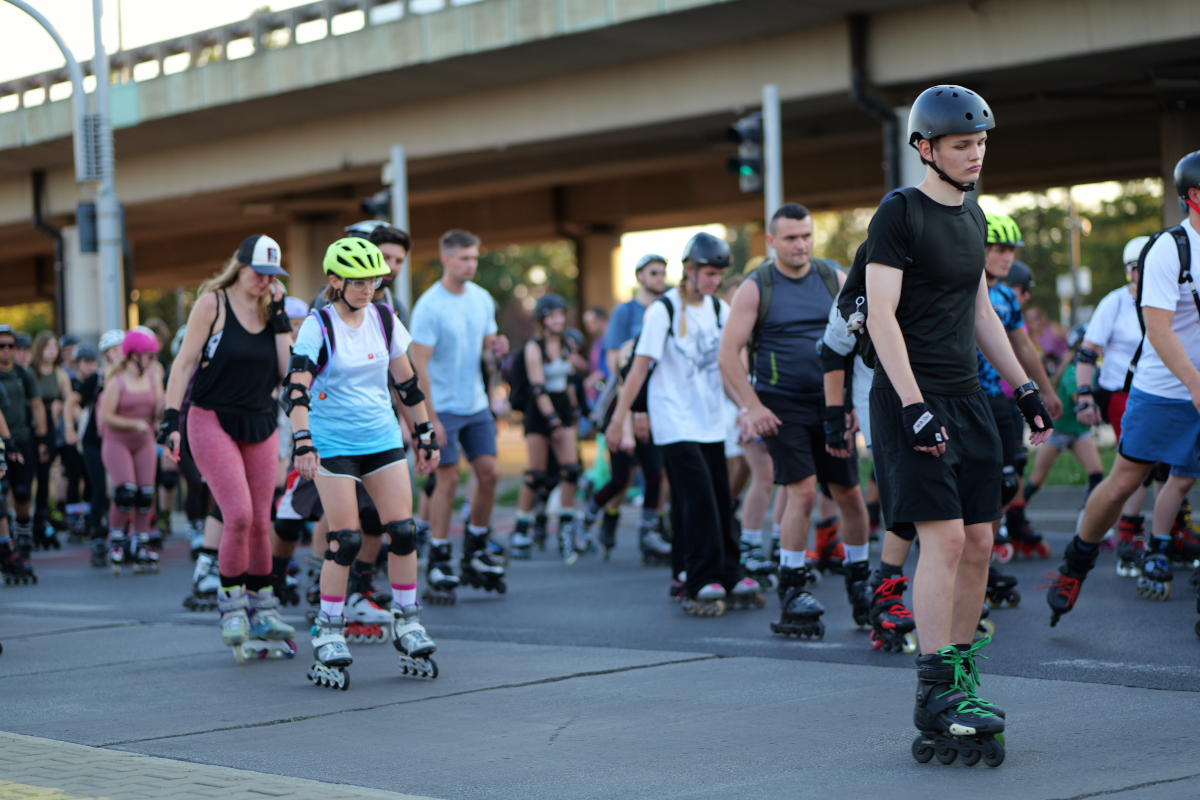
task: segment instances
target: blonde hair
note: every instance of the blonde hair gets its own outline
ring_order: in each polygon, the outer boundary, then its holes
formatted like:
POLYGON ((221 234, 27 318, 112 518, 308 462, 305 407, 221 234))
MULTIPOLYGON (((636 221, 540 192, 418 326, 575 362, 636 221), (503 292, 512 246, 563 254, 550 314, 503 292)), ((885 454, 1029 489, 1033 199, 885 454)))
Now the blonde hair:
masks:
MULTIPOLYGON (((211 278, 200 286, 197 292, 197 299, 209 292, 213 292, 223 289, 227 289, 237 282, 241 269, 247 265, 240 262, 235 254, 229 260, 223 268, 211 278)), ((269 309, 271 298, 271 292, 267 291, 259 300, 259 313, 261 321, 265 322, 269 321, 269 309)))

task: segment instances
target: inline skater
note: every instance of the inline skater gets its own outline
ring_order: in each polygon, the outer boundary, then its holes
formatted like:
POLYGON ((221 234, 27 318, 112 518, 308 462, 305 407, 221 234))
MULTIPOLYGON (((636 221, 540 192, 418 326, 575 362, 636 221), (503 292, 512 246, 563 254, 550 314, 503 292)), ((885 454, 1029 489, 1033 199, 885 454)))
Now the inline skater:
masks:
POLYGON ((389 306, 369 302, 387 269, 378 247, 360 238, 343 238, 330 245, 325 256, 327 315, 313 314, 300 326, 281 399, 293 424, 294 459, 299 475, 315 482, 329 525, 320 580, 320 605, 312 640, 316 661, 307 674, 316 684, 345 689, 350 682, 345 669, 353 662, 344 635, 348 579, 363 538, 356 487, 360 484, 371 495, 389 540, 388 572, 393 592, 391 633, 402 673, 436 678, 438 666, 429 658, 437 648, 420 623, 417 583, 416 527, 412 519, 411 485, 401 432, 392 408, 389 384, 393 384, 406 405, 414 410, 417 422, 417 469, 423 475, 438 466, 438 449, 424 409, 424 397, 406 354, 411 338, 389 306))
POLYGON ((295 630, 280 620, 271 581, 270 516, 278 451, 274 391, 288 364, 291 327, 283 304, 284 289, 275 276, 287 276, 280 266, 280 246, 265 234, 247 237, 222 271, 200 287, 170 379, 159 440, 169 446, 171 460, 180 459, 180 409, 189 381, 195 373, 186 420, 187 445, 221 512, 224 526, 218 553, 221 587, 218 592, 222 640, 241 664, 247 641, 289 642, 295 630))
MULTIPOLYGON (((0 323, 0 411, 8 421, 11 439, 7 482, 12 495, 15 520, 12 533, 22 557, 27 560, 33 547, 33 522, 31 518, 32 484, 40 463, 50 461, 49 441, 46 409, 42 401, 40 384, 33 371, 16 360, 18 336, 9 325, 0 323)), ((33 354, 28 349, 30 361, 33 354)))
MULTIPOLYGON (((394 281, 399 275, 411 249, 411 238, 408 233, 381 220, 365 220, 346 227, 344 231, 348 237, 365 239, 378 247, 389 270, 387 275, 382 276, 382 282, 372 296, 372 303, 382 303, 393 310, 407 330, 411 327, 409 310, 398 296, 391 291, 394 281)), ((320 309, 328 303, 323 288, 312 301, 311 309, 320 309)))
POLYGON ((550 448, 554 450, 559 469, 560 512, 559 517, 560 549, 566 562, 572 565, 587 547, 575 524, 574 499, 580 472, 575 426, 579 402, 570 380, 574 370, 570 357, 572 345, 564 333, 566 322, 566 303, 558 294, 546 294, 537 300, 533 313, 538 329, 537 334, 525 344, 523 356, 531 392, 524 411, 524 428, 529 467, 518 498, 516 524, 510 543, 513 549, 527 553, 533 544, 529 531, 533 510, 539 493, 548 477, 547 470, 550 448))
MULTIPOLYGON (((1075 605, 1083 581, 1094 566, 1104 534, 1117 520, 1124 505, 1161 461, 1183 476, 1194 470, 1200 454, 1200 346, 1200 299, 1190 270, 1200 262, 1200 150, 1184 156, 1175 166, 1173 178, 1180 207, 1185 214, 1184 222, 1160 232, 1140 257, 1139 296, 1145 339, 1131 360, 1131 388, 1122 421, 1122 432, 1113 469, 1088 498, 1077 534, 1067 547, 1058 572, 1047 575, 1052 581, 1047 592, 1052 626, 1075 605)), ((1173 575, 1167 552, 1169 537, 1164 541, 1155 536, 1139 564, 1138 592, 1154 599, 1168 599, 1173 575)))
MULTIPOLYGON (((30 583, 37 584, 37 579, 27 558, 22 555, 17 544, 12 538, 9 528, 9 520, 7 504, 7 491, 0 491, 0 572, 6 585, 30 583)), ((9 469, 9 459, 16 459, 22 457, 13 445, 11 434, 3 413, 0 411, 0 488, 4 485, 3 481, 9 469)))
MULTIPOLYGON (((739 399, 743 437, 762 436, 772 460, 775 484, 784 487, 787 503, 781 528, 781 555, 778 589, 782 611, 780 621, 772 626, 774 633, 807 637, 824 635, 823 607, 805 588, 815 582, 806 555, 810 519, 816 501, 818 481, 827 486, 841 513, 844 542, 844 579, 855 623, 862 626, 869 621, 869 524, 864 500, 859 489, 856 455, 838 459, 826 450, 824 430, 824 378, 817 347, 845 274, 832 263, 812 258, 813 221, 806 207, 788 202, 775 211, 768 227, 767 244, 776 251, 776 260, 763 262, 738 289, 722 339, 720 353, 722 374, 739 399), (743 347, 748 348, 753 374, 749 376, 739 356, 743 347)), ((831 560, 832 539, 816 543, 818 564, 831 560)))
MULTIPOLYGON (((1140 236, 1132 239, 1124 246, 1123 259, 1128 284, 1112 291, 1101 300, 1091 318, 1075 359, 1078 390, 1076 415, 1080 423, 1088 425, 1110 424, 1119 442, 1122 429, 1121 424, 1128 397, 1125 380, 1132 357, 1143 339, 1136 304, 1140 256, 1151 237, 1140 236)), ((1148 486, 1144 484, 1136 490, 1125 503, 1117 524, 1117 574, 1123 577, 1137 576, 1136 563, 1143 551, 1144 518, 1142 511, 1148 486)), ((1037 490, 1026 486, 1026 500, 1037 490)))
POLYGON ((729 482, 724 455, 723 390, 718 360, 718 346, 730 307, 715 296, 731 260, 727 242, 702 231, 691 238, 683 251, 684 279, 679 287, 668 292, 648 308, 630 367, 605 435, 610 451, 620 444, 629 412, 644 383, 648 382, 647 400, 652 438, 661 449, 673 489, 673 514, 679 522, 673 526, 675 555, 681 557, 686 578, 677 572, 675 578, 684 583, 682 606, 691 615, 718 616, 724 613, 727 599, 736 605, 761 607, 763 603, 757 582, 743 577, 738 542, 733 533, 729 482))
POLYGON ((935 86, 920 94, 909 116, 909 140, 926 166, 926 175, 918 187, 902 190, 881 205, 870 224, 866 256, 867 327, 878 358, 870 399, 872 436, 884 518, 892 531, 914 527, 923 542, 913 591, 920 650, 914 722, 920 733, 912 748, 917 761, 928 761, 936 750, 974 763, 982 756, 991 767, 1003 761, 1004 712, 977 699, 975 655, 990 639, 971 645, 984 602, 994 520, 999 519, 1002 448, 991 411, 979 384, 976 345, 1004 378, 1017 388, 1018 404, 1033 430, 1031 441, 1038 445, 1050 435, 1051 422, 1034 384, 1028 381, 989 299, 984 269, 987 228, 983 213, 966 195, 976 185, 994 118, 984 99, 959 86, 935 86), (914 228, 914 214, 921 215, 920 236, 914 228))
POLYGON ((430 505, 431 550, 428 562, 426 601, 433 603, 453 603, 458 579, 451 564, 452 552, 448 536, 452 507, 459 480, 458 465, 460 445, 477 482, 465 531, 461 563, 462 579, 473 587, 505 593, 504 569, 488 551, 488 537, 498 478, 495 420, 491 413, 481 367, 484 347, 501 359, 508 351, 508 339, 497 331, 494 299, 472 280, 479 265, 479 239, 467 231, 453 230, 441 236, 440 249, 443 277, 424 293, 413 308, 412 362, 421 384, 430 388, 425 404, 441 452, 433 498, 430 505))
POLYGON ((158 348, 157 339, 148 330, 138 327, 126 333, 122 343, 123 360, 108 369, 99 412, 99 421, 104 430, 101 453, 104 469, 112 483, 114 495, 110 511, 109 556, 114 574, 119 574, 122 565, 127 565, 135 572, 158 571, 158 553, 148 546, 155 498, 155 480, 158 450, 155 435, 163 392, 157 374, 152 367, 158 348))
MULTIPOLYGON (((84 463, 91 489, 89 500, 88 524, 91 534, 91 565, 103 569, 108 563, 108 520, 109 500, 107 488, 107 475, 104 469, 99 421, 99 407, 103 389, 105 371, 122 360, 121 345, 124 338, 124 331, 114 329, 103 333, 98 343, 100 362, 89 375, 81 375, 81 381, 71 399, 81 410, 77 434, 84 463)), ((72 412, 69 423, 76 423, 72 412)))
POLYGON ((100 450, 101 443, 97 431, 93 406, 99 394, 100 374, 98 370, 98 349, 89 343, 80 343, 75 349, 76 374, 71 380, 71 390, 66 399, 63 414, 64 450, 75 450, 84 469, 84 501, 80 503, 77 523, 80 531, 90 536, 93 566, 105 567, 107 562, 106 529, 93 523, 91 505, 97 501, 103 506, 107 502, 105 485, 106 481, 100 450))
MULTIPOLYGON (((63 367, 60 349, 56 338, 51 331, 42 331, 34 339, 30 366, 38 380, 47 419, 49 457, 37 464, 33 522, 34 547, 46 550, 62 547, 57 538, 57 530, 53 526, 50 508, 51 468, 61 449, 62 414, 65 400, 70 390, 70 379, 63 367)), ((63 471, 66 472, 67 461, 63 460, 63 471)))

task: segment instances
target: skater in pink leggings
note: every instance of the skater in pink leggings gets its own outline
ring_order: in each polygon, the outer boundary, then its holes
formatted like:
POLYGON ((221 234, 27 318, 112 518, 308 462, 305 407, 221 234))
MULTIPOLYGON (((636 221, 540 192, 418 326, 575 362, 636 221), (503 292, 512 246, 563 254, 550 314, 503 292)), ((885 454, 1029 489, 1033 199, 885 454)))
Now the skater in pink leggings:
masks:
POLYGON ((156 337, 150 332, 139 327, 127 332, 122 343, 123 360, 111 366, 100 406, 100 422, 103 428, 101 455, 105 469, 115 490, 110 512, 109 556, 115 572, 119 572, 121 564, 129 564, 136 570, 157 571, 158 553, 147 546, 155 497, 157 453, 154 431, 162 398, 161 383, 152 367, 159 347, 156 337), (127 537, 127 529, 132 519, 132 533, 127 537))
POLYGON ((185 337, 172 369, 159 441, 169 446, 169 458, 179 461, 179 411, 188 382, 195 375, 186 423, 189 449, 224 518, 224 531, 218 552, 220 583, 218 595, 223 644, 233 647, 240 663, 247 640, 286 641, 294 637, 294 629, 279 619, 271 582, 270 507, 273 498, 278 451, 274 391, 284 373, 290 352, 291 326, 284 307, 284 289, 274 276, 281 275, 279 245, 265 234, 248 237, 222 272, 202 286, 188 321, 185 337))

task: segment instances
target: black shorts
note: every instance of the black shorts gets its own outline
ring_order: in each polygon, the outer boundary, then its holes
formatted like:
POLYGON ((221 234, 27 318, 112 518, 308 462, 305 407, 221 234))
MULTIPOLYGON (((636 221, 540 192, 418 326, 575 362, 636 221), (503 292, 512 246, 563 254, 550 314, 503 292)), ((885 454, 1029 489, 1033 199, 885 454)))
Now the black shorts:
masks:
POLYGON ((15 450, 24 458, 24 463, 19 462, 15 457, 15 452, 10 452, 6 454, 8 469, 6 477, 8 487, 12 492, 15 500, 20 501, 29 500, 32 496, 31 488, 38 469, 38 448, 36 440, 32 438, 22 442, 15 442, 15 450))
POLYGON ((1002 448, 998 431, 986 395, 981 391, 965 396, 924 394, 924 401, 946 429, 949 438, 945 453, 938 457, 915 451, 909 443, 902 418, 902 403, 892 388, 872 388, 870 395, 871 424, 876 471, 884 517, 892 531, 911 531, 917 522, 961 519, 968 525, 994 521, 1000 517, 1001 464, 1002 448))
POLYGON ((856 452, 852 451, 850 458, 842 459, 831 455, 826 451, 821 406, 819 402, 800 400, 773 393, 763 392, 759 400, 783 422, 776 436, 764 436, 762 440, 772 458, 775 484, 784 486, 801 481, 815 474, 819 483, 843 486, 857 486, 859 482, 856 452))
POLYGON ((350 478, 359 482, 363 476, 368 476, 387 468, 396 463, 406 461, 403 448, 395 448, 378 453, 362 455, 346 455, 321 458, 318 473, 324 476, 350 478))
POLYGON ((1023 434, 1023 424, 1018 426, 1017 421, 1020 417, 1014 418, 1013 412, 1014 404, 1009 398, 1003 395, 987 397, 991 409, 1001 443, 1002 449, 1002 466, 1015 466, 1017 450, 1023 434))
MULTIPOLYGON (((551 432, 548 420, 540 411, 535 398, 527 405, 524 417, 524 432, 546 436, 550 436, 551 432)), ((569 394, 565 392, 547 392, 546 396, 550 399, 554 409, 565 427, 572 427, 576 420, 576 410, 571 404, 569 394)))

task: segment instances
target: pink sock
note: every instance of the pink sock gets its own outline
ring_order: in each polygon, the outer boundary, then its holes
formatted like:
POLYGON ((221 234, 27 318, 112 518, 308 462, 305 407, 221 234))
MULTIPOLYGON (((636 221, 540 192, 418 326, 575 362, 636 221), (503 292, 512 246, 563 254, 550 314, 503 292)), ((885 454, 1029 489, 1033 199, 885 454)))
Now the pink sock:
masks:
POLYGON ((394 595, 393 603, 401 608, 416 604, 416 594, 417 584, 401 584, 391 583, 394 595))
POLYGON ((325 613, 332 619, 338 618, 344 616, 344 606, 345 596, 329 596, 322 594, 320 597, 320 611, 325 613))

